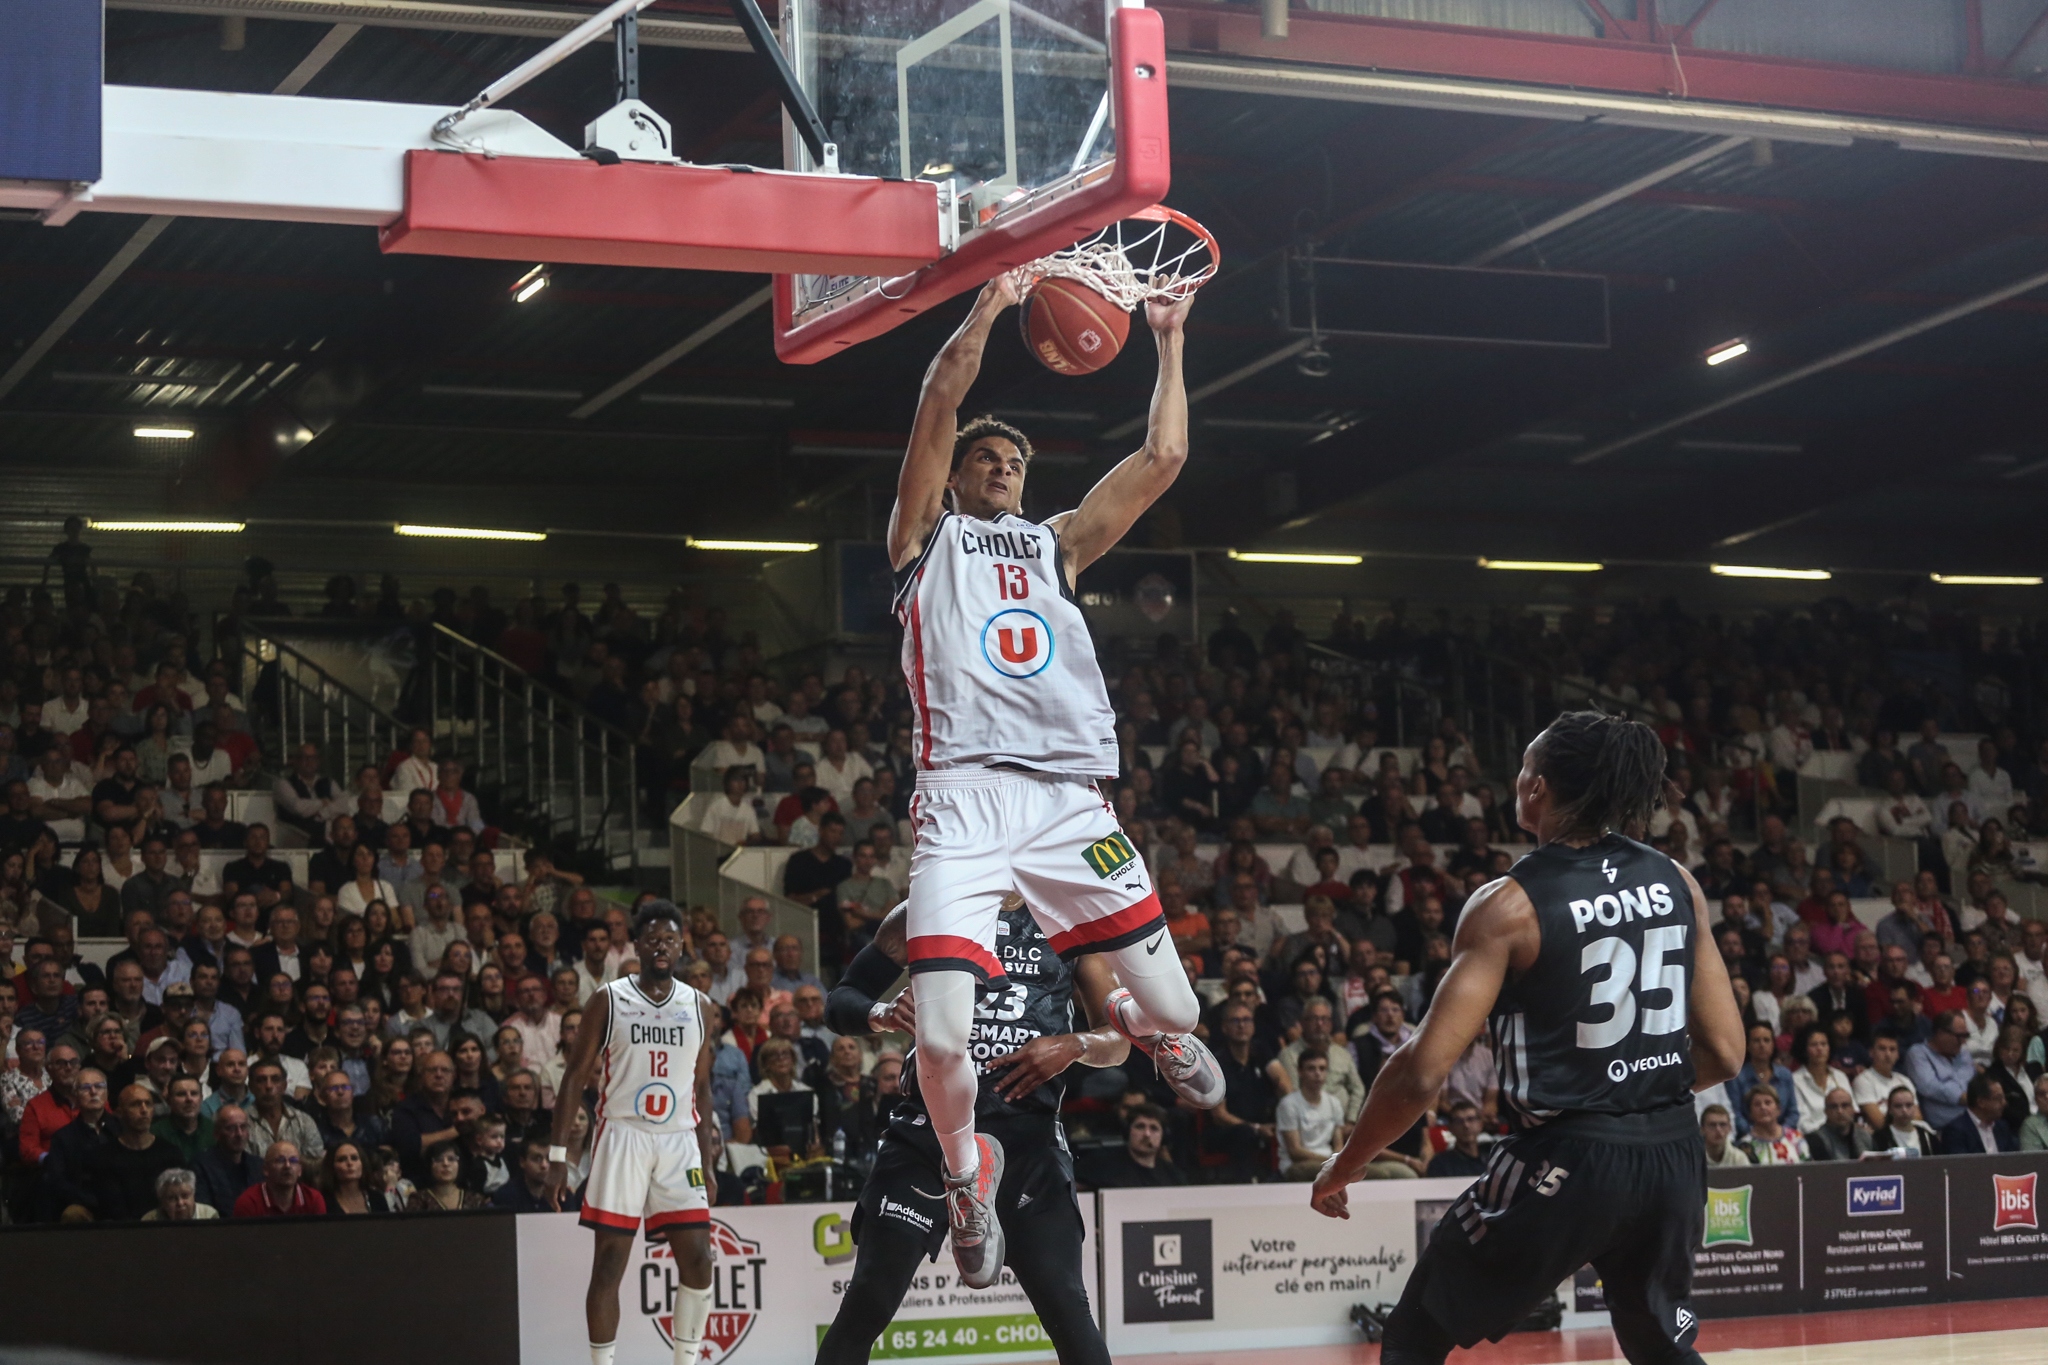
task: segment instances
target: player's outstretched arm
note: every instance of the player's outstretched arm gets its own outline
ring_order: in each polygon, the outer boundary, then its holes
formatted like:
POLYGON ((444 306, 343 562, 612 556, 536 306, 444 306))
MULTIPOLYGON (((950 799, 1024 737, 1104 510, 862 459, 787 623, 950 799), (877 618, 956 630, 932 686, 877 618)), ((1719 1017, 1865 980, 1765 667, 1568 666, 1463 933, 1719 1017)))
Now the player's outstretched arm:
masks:
POLYGON ((1070 582, 1121 540, 1138 518, 1171 486, 1184 464, 1188 448, 1188 406, 1183 374, 1184 323, 1192 302, 1192 297, 1174 304, 1147 303, 1147 321, 1154 335, 1160 361, 1144 447, 1116 465, 1085 497, 1077 510, 1058 520, 1061 545, 1070 582))
POLYGON ((982 289, 969 314, 934 359, 925 376, 890 519, 888 544, 893 568, 902 569, 922 551, 942 513, 960 407, 979 372, 987 338, 998 315, 1020 301, 1019 285, 1014 275, 1008 272, 989 281, 982 289))
MULTIPOLYGON (((701 1168, 704 1177, 707 1203, 717 1204, 717 1181, 715 1172, 722 1154, 722 1136, 711 1086, 715 1041, 709 1037, 708 1029, 699 1028, 705 1042, 699 1048, 694 1081, 697 1115, 697 1135, 701 1168)), ((700 1022, 703 1017, 700 1000, 700 1022)))
MULTIPOLYGON (((551 1146, 565 1148, 593 1072, 597 1056, 609 1035, 610 993, 601 990, 594 993, 583 1011, 582 1022, 565 1063, 563 1076, 558 1086, 550 1139, 551 1146)), ((566 1163, 550 1161, 545 1190, 551 1207, 559 1211, 567 1179, 566 1163)))
POLYGON ((1417 1031, 1379 1070, 1349 1140, 1324 1165, 1311 1192, 1311 1206, 1328 1217, 1348 1218, 1346 1186, 1361 1178, 1370 1162, 1415 1124, 1441 1089, 1451 1069, 1483 1027, 1518 956, 1526 965, 1541 946, 1534 908, 1520 886, 1503 877, 1475 894, 1475 902, 1460 919, 1451 963, 1417 1031))
POLYGON ((1091 955, 1082 957, 1076 965, 1074 989, 1091 1027, 1085 1032, 1039 1037, 1014 1052, 987 1061, 988 1071, 1002 1073, 996 1087, 1004 1099, 1018 1100, 1076 1063, 1098 1068, 1120 1065, 1129 1055, 1130 1041, 1109 1022, 1106 999, 1118 984, 1113 970, 1102 957, 1091 955))
POLYGON ((1692 899, 1695 920, 1694 973, 1689 1003, 1688 1031, 1695 1072, 1694 1090, 1703 1090, 1732 1078, 1745 1061, 1745 1034, 1726 968, 1715 945, 1704 893, 1689 871, 1679 868, 1692 899))

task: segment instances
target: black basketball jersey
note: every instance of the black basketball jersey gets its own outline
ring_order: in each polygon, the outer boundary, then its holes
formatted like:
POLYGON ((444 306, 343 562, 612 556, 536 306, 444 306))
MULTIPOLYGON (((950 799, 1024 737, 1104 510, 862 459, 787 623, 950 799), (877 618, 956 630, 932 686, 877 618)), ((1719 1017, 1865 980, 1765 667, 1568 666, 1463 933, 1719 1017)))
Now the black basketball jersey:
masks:
POLYGON ((1502 1100, 1525 1127, 1576 1112, 1623 1114, 1653 1112, 1691 1102, 1694 1076, 1687 1023, 1697 937, 1694 907, 1679 868, 1670 858, 1641 843, 1612 833, 1582 848, 1550 843, 1523 858, 1508 872, 1534 903, 1542 945, 1534 966, 1502 989, 1489 1024, 1502 1100))
MULTIPOLYGON (((999 912, 995 951, 1006 973, 1006 981, 983 985, 978 995, 968 1050, 980 1079, 975 1113, 979 1119, 1030 1113, 1057 1115, 1064 1097, 1064 1081, 1057 1075, 1014 1103, 997 1094, 995 1084, 1004 1073, 987 1071, 986 1061, 1017 1051, 1039 1037, 1074 1032, 1073 968, 1052 949, 1027 908, 999 912)), ((928 1129, 929 1120, 918 1092, 914 1048, 903 1069, 902 1096, 892 1112, 891 1126, 928 1129)))

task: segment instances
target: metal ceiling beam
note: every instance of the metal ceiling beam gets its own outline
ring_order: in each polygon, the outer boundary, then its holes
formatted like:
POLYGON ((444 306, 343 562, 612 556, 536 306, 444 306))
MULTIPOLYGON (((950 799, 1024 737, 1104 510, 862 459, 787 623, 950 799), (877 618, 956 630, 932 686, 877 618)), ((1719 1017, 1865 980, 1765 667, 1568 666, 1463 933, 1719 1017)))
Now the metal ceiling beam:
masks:
POLYGON ((1797 383, 1801 381, 2037 289, 2048 287, 2048 271, 2040 271, 1831 353, 1813 361, 1672 417, 1606 442, 1574 457, 1571 463, 1578 466, 1590 464, 1701 419, 1797 383))
MULTIPOLYGON (((590 17, 592 10, 566 7, 453 3, 448 0, 107 0, 108 10, 238 16, 268 19, 490 34, 552 41, 590 17)), ((637 33, 642 46, 697 48, 737 51, 751 51, 745 32, 733 21, 641 15, 637 33)))
POLYGON ((1739 148, 1747 147, 1752 140, 1746 137, 1728 137, 1718 139, 1683 156, 1546 219, 1465 261, 1466 266, 1484 266, 1573 225, 1611 206, 1739 148))
POLYGON ((2048 110, 2037 89, 2022 81, 1788 58, 1652 42, 1640 42, 1314 12, 1292 13, 1288 39, 1266 38, 1254 7, 1220 7, 1197 0, 1159 0, 1170 51, 1266 63, 1312 64, 1354 72, 1402 73, 1545 90, 1562 97, 1583 91, 1632 96, 1664 106, 1753 107, 1762 113, 1800 111, 1883 121, 2048 133, 2048 110))
MULTIPOLYGON (((167 228, 176 219, 168 215, 153 215, 144 221, 92 279, 0 377, 0 401, 10 393, 167 228)), ((275 94, 297 95, 342 49, 360 29, 356 24, 336 24, 278 86, 275 94)))
MULTIPOLYGON (((1860 139, 1892 142, 1915 149, 2033 160, 2048 159, 2048 107, 2025 82, 1789 60, 1709 50, 1316 13, 1291 14, 1288 40, 1263 38, 1258 11, 1170 1, 1155 5, 1167 19, 1169 82, 1181 87, 1568 120, 1596 119, 1619 125, 1841 145, 1860 139)), ((107 0, 108 9, 249 17, 496 34, 547 41, 588 18, 589 9, 454 3, 449 0, 107 0)), ((642 16, 639 39, 644 46, 750 51, 745 32, 730 21, 642 16)))
POLYGON ((575 419, 587 418, 661 372, 767 304, 772 296, 772 287, 763 287, 726 310, 679 342, 575 409, 568 415, 575 419))

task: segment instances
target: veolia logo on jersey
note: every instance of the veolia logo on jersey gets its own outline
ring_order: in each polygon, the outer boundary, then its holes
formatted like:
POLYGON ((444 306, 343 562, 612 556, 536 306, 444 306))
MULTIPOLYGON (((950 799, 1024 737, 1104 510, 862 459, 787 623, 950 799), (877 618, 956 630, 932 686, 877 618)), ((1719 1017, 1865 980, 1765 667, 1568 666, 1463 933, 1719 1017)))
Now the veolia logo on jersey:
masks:
POLYGON ((634 1112, 639 1118, 652 1123, 665 1123, 675 1114, 678 1104, 675 1092, 665 1083, 654 1082, 645 1086, 635 1095, 634 1112))
POLYGON ((1050 663, 1054 648, 1052 631, 1045 618, 1033 611, 1011 608, 996 613, 985 623, 981 640, 982 652, 989 665, 1001 675, 1014 679, 1029 678, 1044 670, 1050 663))

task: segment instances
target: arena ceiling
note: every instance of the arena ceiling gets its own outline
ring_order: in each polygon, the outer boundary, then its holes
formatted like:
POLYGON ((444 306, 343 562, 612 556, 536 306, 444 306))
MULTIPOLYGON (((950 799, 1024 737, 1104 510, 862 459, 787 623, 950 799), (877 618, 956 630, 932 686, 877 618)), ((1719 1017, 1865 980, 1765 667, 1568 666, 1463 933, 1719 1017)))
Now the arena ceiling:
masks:
MULTIPOLYGON (((1190 327, 1189 384, 1199 390, 1234 377, 1197 404, 1194 454, 1181 485, 1143 532, 1156 544, 1347 550, 1406 555, 1793 564, 1921 572, 2040 573, 2048 487, 2048 296, 1991 297, 2048 271, 2048 163, 2019 157, 1933 154, 1866 139, 1833 146, 1763 137, 1717 147, 1727 132, 1274 93, 1251 80, 1193 79, 1173 86, 1174 205, 1210 224, 1228 261, 1190 327), (1612 344, 1574 350, 1332 338, 1327 376, 1301 374, 1277 307, 1289 253, 1312 243, 1320 255, 1597 274, 1610 290, 1612 344), (1944 325, 1844 358, 1963 304, 1979 305, 1944 325), (1750 354, 1715 368, 1704 354, 1738 337, 1750 354), (1639 182, 1643 187, 1563 225, 1566 212, 1639 182), (1680 421, 1730 397, 1791 376, 1780 388, 1680 421)), ((776 362, 765 309, 745 315, 664 372, 586 416, 572 415, 595 395, 760 289, 759 277, 563 265, 541 298, 515 305, 509 292, 523 265, 381 254, 369 229, 184 219, 173 221, 0 399, 0 471, 19 522, 70 511, 442 523, 813 538, 877 533, 922 372, 965 300, 815 367, 776 362), (150 416, 192 421, 200 436, 173 448, 132 434, 150 416)), ((1012 416, 1043 444, 1033 510, 1051 511, 1133 446, 1153 373, 1142 339, 1101 375, 1069 380, 1043 371, 1008 327, 999 331, 971 406, 1012 416)), ((238 51, 205 3, 169 1, 108 13, 108 80, 250 92, 272 90, 328 30, 313 22, 250 17, 238 51)), ((642 96, 671 117, 688 158, 779 164, 782 121, 765 72, 744 49, 646 47, 642 96)), ((452 28, 365 26, 311 82, 308 95, 456 104, 537 46, 536 38, 452 28)), ((136 233, 138 219, 86 213, 62 228, 0 222, 0 370, 26 351, 136 233)), ((610 100, 610 67, 600 48, 529 87, 512 105, 568 141, 610 100)), ((2048 96, 2011 71, 1986 84, 2048 126, 2048 96)))

